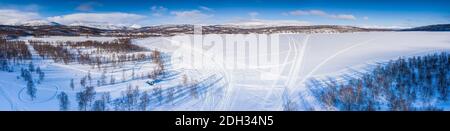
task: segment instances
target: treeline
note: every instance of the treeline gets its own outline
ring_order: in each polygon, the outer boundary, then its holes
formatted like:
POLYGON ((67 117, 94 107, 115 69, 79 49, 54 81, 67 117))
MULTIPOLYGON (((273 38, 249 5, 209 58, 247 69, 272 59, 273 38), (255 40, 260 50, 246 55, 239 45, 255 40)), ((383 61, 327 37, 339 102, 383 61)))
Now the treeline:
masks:
POLYGON ((315 97, 329 110, 355 110, 362 111, 385 110, 401 111, 418 110, 442 110, 435 105, 445 102, 448 102, 450 86, 450 54, 444 52, 429 55, 407 58, 400 58, 396 60, 392 60, 385 64, 376 66, 373 70, 367 73, 363 73, 361 77, 355 78, 349 77, 345 77, 343 82, 339 82, 333 79, 325 80, 311 80, 308 85, 315 97))
POLYGON ((0 39, 0 71, 4 71, 13 72, 14 70, 14 65, 11 65, 11 63, 21 62, 25 60, 30 60, 31 58, 31 54, 25 42, 21 41, 9 41, 5 39, 1 38, 0 39))
POLYGON ((43 43, 35 41, 29 41, 32 46, 37 53, 43 58, 50 58, 54 60, 56 62, 61 62, 67 64, 72 61, 75 57, 74 55, 70 53, 68 49, 64 48, 65 47, 61 44, 55 45, 47 43, 43 43))
POLYGON ((132 44, 130 39, 118 39, 111 42, 90 41, 76 42, 67 41, 63 42, 56 42, 54 43, 42 41, 35 41, 31 40, 29 41, 33 47, 38 53, 41 57, 46 58, 51 58, 56 62, 60 62, 66 64, 72 62, 76 62, 80 64, 87 64, 96 67, 101 68, 102 64, 110 64, 114 67, 120 65, 122 65, 126 62, 131 61, 143 61, 151 59, 149 53, 139 51, 147 51, 146 49, 132 44))
POLYGON ((28 65, 28 68, 21 68, 20 73, 20 77, 17 78, 22 78, 27 83, 26 86, 26 93, 30 96, 31 100, 34 100, 36 97, 37 87, 36 89, 36 84, 39 84, 44 80, 45 74, 38 65, 36 68, 35 66, 31 61, 28 65), (38 75, 38 79, 33 79, 33 73, 37 74, 38 75))
POLYGON ((136 61, 142 61, 151 60, 150 56, 145 53, 141 53, 123 54, 119 54, 113 53, 106 55, 101 55, 89 53, 84 53, 78 50, 75 61, 79 63, 80 64, 85 64, 100 68, 104 64, 111 64, 112 67, 115 67, 120 66, 125 64, 125 62, 136 61))
MULTIPOLYGON (((201 90, 206 88, 211 85, 205 84, 200 84, 196 82, 192 83, 189 83, 185 85, 181 85, 173 87, 168 87, 164 89, 162 87, 158 86, 153 87, 151 90, 143 90, 138 86, 134 86, 128 83, 126 90, 122 91, 120 96, 112 98, 109 92, 103 93, 105 92, 100 93, 96 92, 94 86, 84 86, 82 91, 78 92, 76 95, 76 102, 78 106, 78 110, 83 111, 147 111, 163 104, 174 104, 177 98, 181 97, 185 97, 198 98, 202 92, 201 90)), ((60 110, 68 110, 68 106, 69 102, 66 94, 62 92, 59 98, 60 110)))
POLYGON ((72 48, 77 48, 75 49, 84 48, 96 48, 99 54, 100 53, 116 53, 125 52, 125 53, 129 52, 133 52, 146 51, 146 49, 142 47, 132 44, 131 39, 129 38, 121 38, 111 41, 91 41, 91 40, 79 42, 73 42, 69 41, 63 42, 57 42, 63 44, 64 44, 72 48))
POLYGON ((24 60, 28 60, 31 58, 31 54, 28 49, 27 45, 22 41, 9 41, 5 39, 0 39, 0 60, 13 60, 15 61, 20 60, 18 61, 24 60))

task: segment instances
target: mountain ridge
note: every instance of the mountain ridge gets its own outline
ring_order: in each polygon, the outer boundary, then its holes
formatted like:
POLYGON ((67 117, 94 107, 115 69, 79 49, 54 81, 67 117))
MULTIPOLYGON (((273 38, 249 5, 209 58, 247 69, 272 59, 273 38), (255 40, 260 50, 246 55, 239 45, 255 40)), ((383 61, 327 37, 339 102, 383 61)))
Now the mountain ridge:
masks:
MULTIPOLYGON (((36 36, 47 35, 58 35, 71 36, 88 35, 111 36, 171 36, 181 34, 193 34, 195 26, 190 24, 168 25, 161 25, 141 27, 137 25, 133 28, 113 27, 117 29, 102 28, 90 27, 82 25, 64 25, 56 23, 47 23, 38 21, 29 24, 17 25, 0 25, 0 35, 17 36, 23 36, 32 35, 36 36)), ((382 31, 450 31, 450 24, 441 24, 439 25, 433 25, 418 27, 407 29, 394 29, 372 28, 365 28, 352 26, 336 25, 306 25, 296 26, 292 25, 284 26, 283 25, 254 28, 247 28, 219 25, 202 25, 202 34, 249 34, 253 33, 260 34, 285 33, 336 33, 359 32, 382 31)), ((109 25, 103 25, 106 27, 109 25)))

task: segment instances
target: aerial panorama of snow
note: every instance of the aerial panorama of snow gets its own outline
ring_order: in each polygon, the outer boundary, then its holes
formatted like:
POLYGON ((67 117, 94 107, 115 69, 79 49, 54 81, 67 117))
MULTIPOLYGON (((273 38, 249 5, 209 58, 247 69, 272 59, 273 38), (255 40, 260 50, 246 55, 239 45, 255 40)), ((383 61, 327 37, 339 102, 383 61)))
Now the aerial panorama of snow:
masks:
MULTIPOLYGON (((226 55, 226 57, 217 57, 216 54, 227 54, 232 49, 242 50, 237 44, 219 46, 231 48, 221 48, 211 47, 215 44, 209 44, 197 47, 177 41, 174 37, 154 37, 134 39, 132 43, 149 49, 157 49, 170 56, 170 69, 177 73, 186 75, 190 78, 207 83, 204 85, 213 85, 202 95, 195 98, 181 99, 174 103, 157 106, 151 110, 277 110, 283 110, 282 104, 286 91, 289 99, 298 100, 298 109, 303 110, 315 106, 315 101, 309 94, 305 86, 306 81, 311 78, 322 78, 330 76, 336 76, 357 71, 365 71, 372 65, 401 57, 415 56, 444 51, 450 51, 450 32, 361 32, 359 33, 320 34, 279 34, 277 46, 272 45, 263 49, 261 45, 257 46, 259 55, 277 55, 278 61, 265 65, 253 66, 245 61, 253 59, 251 55, 251 50, 242 54, 226 55), (188 66, 190 61, 183 57, 192 55, 197 53, 204 56, 211 56, 202 59, 203 63, 199 66, 188 66), (229 68, 241 64, 246 68, 229 68), (235 61, 234 66, 226 66, 230 61, 235 61), (240 59, 244 59, 243 63, 239 63, 240 59), (274 53, 272 49, 277 49, 274 53)), ((18 72, 0 72, 0 110, 59 110, 57 94, 63 91, 69 94, 71 110, 76 110, 77 106, 74 94, 82 89, 77 88, 74 90, 70 89, 69 84, 72 78, 78 81, 90 71, 95 79, 99 77, 102 71, 93 69, 88 66, 73 64, 66 65, 55 63, 49 60, 43 60, 31 49, 33 56, 33 62, 40 66, 46 74, 45 81, 38 85, 37 97, 32 102, 25 92, 25 82, 18 79, 18 72)), ((96 92, 111 92, 112 97, 120 96, 120 91, 125 90, 128 84, 138 85, 144 90, 152 89, 146 85, 144 80, 138 80, 128 82, 96 87, 96 92)), ((47 41, 58 41, 69 40, 80 41, 92 39, 103 41, 114 40, 110 37, 50 37, 42 38, 26 37, 18 39, 25 40, 37 39, 47 41)), ((111 76, 122 76, 121 70, 133 68, 138 72, 150 69, 155 65, 136 62, 126 64, 119 69, 107 70, 111 76)), ((177 85, 181 80, 180 76, 160 83, 161 87, 169 87, 177 85)), ((253 41, 249 41, 244 49, 251 47, 253 41)), ((226 35, 216 35, 221 38, 226 35)), ((261 58, 256 63, 262 63, 261 58)), ((127 77, 131 74, 127 72, 127 77)))

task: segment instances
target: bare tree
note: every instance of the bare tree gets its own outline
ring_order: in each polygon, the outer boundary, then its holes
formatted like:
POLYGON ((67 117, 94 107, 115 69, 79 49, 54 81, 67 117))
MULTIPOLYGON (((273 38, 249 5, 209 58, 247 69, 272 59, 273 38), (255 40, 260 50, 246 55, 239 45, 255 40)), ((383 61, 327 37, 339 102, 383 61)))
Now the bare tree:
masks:
POLYGON ((88 71, 87 79, 89 80, 89 85, 92 85, 92 78, 91 73, 92 72, 88 71))
POLYGON ((101 78, 101 83, 102 85, 106 85, 106 70, 107 69, 103 70, 102 74, 100 80, 101 78))
POLYGON ((148 95, 147 91, 144 91, 141 96, 140 98, 140 102, 139 107, 140 105, 140 110, 145 111, 146 111, 148 106, 149 106, 150 98, 149 93, 148 95))
POLYGON ((111 85, 115 84, 115 78, 112 74, 110 78, 110 83, 111 85))
POLYGON ((158 87, 153 88, 153 94, 152 95, 156 97, 160 105, 161 103, 162 105, 163 96, 162 95, 162 91, 161 87, 157 86, 158 87))
POLYGON ((80 81, 80 85, 83 85, 81 86, 86 87, 86 77, 82 77, 82 79, 80 81))
POLYGON ((174 90, 175 92, 174 88, 168 88, 167 91, 167 99, 170 103, 171 101, 171 104, 173 104, 174 98, 174 90))

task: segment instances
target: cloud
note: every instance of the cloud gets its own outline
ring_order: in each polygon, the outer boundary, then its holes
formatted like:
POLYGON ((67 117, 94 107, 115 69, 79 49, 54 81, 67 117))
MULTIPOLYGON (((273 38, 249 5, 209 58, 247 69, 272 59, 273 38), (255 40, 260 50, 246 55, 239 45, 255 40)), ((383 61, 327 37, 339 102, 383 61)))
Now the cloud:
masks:
POLYGON ((329 15, 323 11, 319 10, 311 10, 308 12, 312 15, 325 16, 329 15))
POLYGON ((68 25, 76 23, 89 23, 106 24, 125 25, 129 25, 137 23, 145 18, 145 16, 135 14, 116 12, 112 13, 77 13, 60 16, 49 17, 48 19, 49 21, 53 21, 59 23, 68 25))
POLYGON ((206 14, 198 10, 191 10, 187 11, 172 11, 171 14, 174 15, 175 20, 179 22, 188 23, 202 23, 208 20, 209 17, 210 19, 213 15, 206 14))
POLYGON ((249 12, 248 15, 253 19, 257 18, 255 17, 259 15, 259 13, 257 12, 249 12))
POLYGON ((363 17, 364 20, 368 20, 370 18, 366 16, 363 17))
POLYGON ((199 6, 199 9, 206 11, 214 11, 214 10, 208 7, 204 6, 199 6))
POLYGON ((296 11, 292 11, 288 13, 283 13, 285 14, 289 14, 294 16, 309 15, 311 14, 307 11, 299 10, 294 10, 296 11))
POLYGON ((5 25, 9 25, 20 24, 27 21, 33 20, 37 20, 43 18, 37 12, 33 12, 21 11, 10 9, 0 9, 0 24, 5 25))
POLYGON ((352 20, 356 20, 356 17, 354 15, 350 14, 330 14, 324 11, 320 10, 295 10, 287 13, 283 13, 283 15, 301 16, 307 15, 318 16, 324 17, 337 19, 352 20))
POLYGON ((226 23, 226 24, 230 25, 241 26, 258 27, 265 26, 300 26, 311 25, 310 22, 305 21, 291 20, 272 20, 254 19, 243 19, 241 20, 237 20, 226 23))
POLYGON ((83 3, 76 7, 75 9, 79 11, 91 11, 93 10, 95 6, 102 6, 102 5, 101 3, 93 2, 86 2, 88 3, 83 3))
POLYGON ((294 10, 296 11, 292 11, 287 14, 289 14, 294 16, 309 15, 325 16, 329 15, 323 11, 319 10, 294 10))
POLYGON ((86 5, 82 4, 84 5, 79 5, 77 8, 76 6, 76 10, 83 11, 91 11, 93 9, 91 5, 86 5))
POLYGON ((168 9, 162 6, 155 6, 157 5, 151 7, 151 11, 153 16, 157 16, 158 17, 163 15, 168 9))
POLYGON ((356 17, 350 14, 341 14, 337 15, 329 15, 329 17, 339 19, 352 20, 356 20, 356 17))

